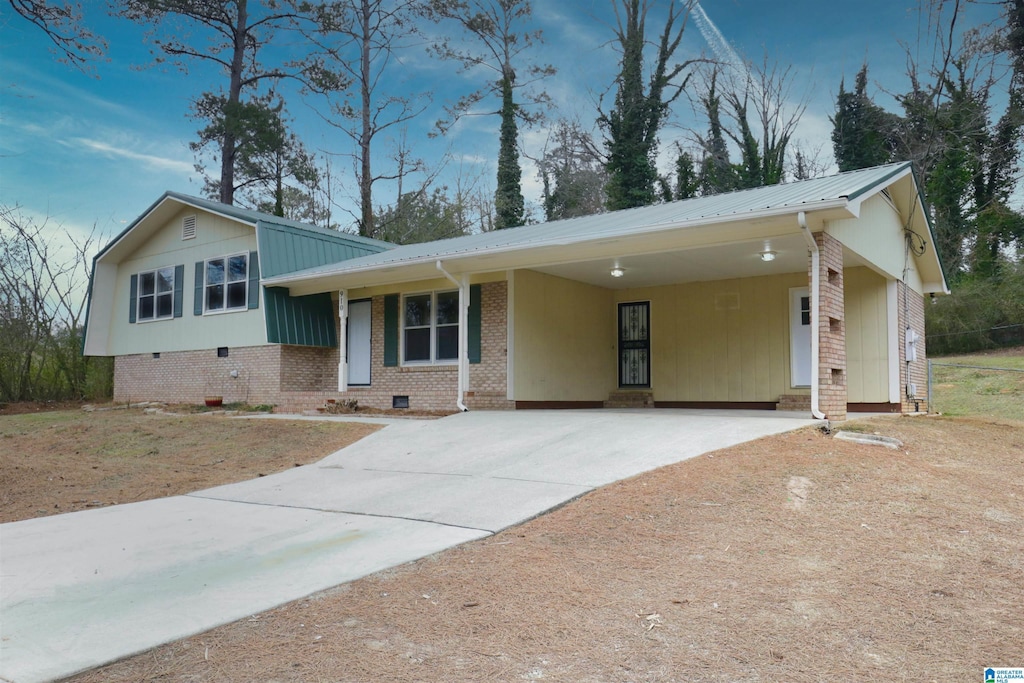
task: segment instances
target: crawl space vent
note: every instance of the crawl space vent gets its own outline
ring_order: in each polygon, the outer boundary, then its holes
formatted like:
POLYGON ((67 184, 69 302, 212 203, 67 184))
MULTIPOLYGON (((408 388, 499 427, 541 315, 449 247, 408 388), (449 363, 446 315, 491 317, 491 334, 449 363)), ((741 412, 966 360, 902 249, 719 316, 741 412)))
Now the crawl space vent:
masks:
POLYGON ((182 230, 182 240, 195 239, 196 235, 197 217, 194 215, 183 217, 182 230))

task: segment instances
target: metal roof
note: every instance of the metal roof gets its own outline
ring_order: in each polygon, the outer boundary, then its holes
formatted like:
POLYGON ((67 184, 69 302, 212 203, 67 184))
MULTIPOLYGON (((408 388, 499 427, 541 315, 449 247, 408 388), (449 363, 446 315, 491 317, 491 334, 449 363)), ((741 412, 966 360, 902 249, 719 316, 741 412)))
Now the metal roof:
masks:
POLYGON ((256 225, 258 250, 261 255, 261 276, 267 278, 377 253, 392 247, 392 245, 362 238, 346 233, 324 230, 311 231, 305 228, 293 226, 283 222, 260 219, 256 225))
MULTIPOLYGON (((395 247, 390 243, 345 232, 327 229, 252 210, 225 204, 215 201, 172 191, 167 191, 152 204, 134 221, 106 245, 96 256, 94 261, 100 260, 132 233, 151 216, 159 212, 168 201, 200 209, 254 226, 263 221, 287 230, 299 230, 306 234, 317 234, 330 239, 343 239, 357 248, 363 247, 370 253, 395 247)), ((303 266, 308 268, 310 263, 303 266)))
POLYGON ((275 278, 280 283, 308 280, 321 275, 370 270, 439 259, 450 259, 486 252, 493 253, 545 246, 563 246, 659 230, 692 227, 730 221, 737 221, 821 209, 853 206, 871 193, 912 172, 910 161, 841 173, 832 176, 670 202, 662 204, 532 225, 404 246, 339 263, 310 268, 275 278))

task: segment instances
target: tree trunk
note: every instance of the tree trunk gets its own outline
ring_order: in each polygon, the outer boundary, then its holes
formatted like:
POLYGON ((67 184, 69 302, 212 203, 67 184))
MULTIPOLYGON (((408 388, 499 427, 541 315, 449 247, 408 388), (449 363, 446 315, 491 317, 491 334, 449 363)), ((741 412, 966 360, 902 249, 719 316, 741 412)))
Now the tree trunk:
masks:
MULTIPOLYGON (((236 107, 240 102, 247 32, 247 0, 237 0, 238 15, 233 34, 233 50, 228 97, 225 107, 229 110, 236 107)), ((220 203, 232 205, 234 194, 234 170, 236 154, 236 137, 229 129, 225 129, 222 139, 221 150, 220 203)), ((228 112, 224 112, 225 121, 228 117, 228 112)))
POLYGON ((495 206, 497 216, 496 225, 498 229, 521 226, 524 221, 524 201, 521 190, 521 169, 518 158, 517 139, 517 127, 515 119, 515 105, 513 99, 513 88, 514 74, 510 65, 506 64, 501 84, 502 96, 500 139, 495 206))
POLYGON ((359 143, 360 149, 360 175, 359 179, 361 212, 360 225, 360 235, 372 237, 375 229, 373 212, 372 191, 373 180, 371 166, 372 121, 371 116, 371 63, 370 26, 372 18, 372 10, 369 0, 362 0, 360 20, 362 24, 361 31, 360 77, 361 99, 361 131, 359 143))

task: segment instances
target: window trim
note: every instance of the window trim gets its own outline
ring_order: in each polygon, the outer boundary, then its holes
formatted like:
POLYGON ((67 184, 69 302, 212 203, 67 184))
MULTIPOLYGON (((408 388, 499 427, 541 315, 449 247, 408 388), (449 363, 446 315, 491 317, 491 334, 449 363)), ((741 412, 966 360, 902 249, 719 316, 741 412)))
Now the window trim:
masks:
POLYGON ((444 294, 458 294, 459 289, 444 289, 403 293, 400 297, 399 320, 399 351, 400 367, 457 366, 459 362, 458 351, 455 358, 447 359, 437 359, 437 330, 442 327, 454 327, 458 331, 459 326, 466 323, 463 313, 460 309, 457 323, 437 324, 437 296, 444 294), (430 332, 430 359, 406 361, 406 299, 421 296, 430 295, 430 307, 431 311, 429 329, 426 325, 414 326, 409 329, 421 329, 428 328, 430 332))
POLYGON ((217 315, 242 312, 248 310, 249 295, 250 253, 245 251, 213 256, 203 260, 203 272, 202 295, 203 315, 217 315), (232 258, 240 256, 244 258, 246 266, 245 276, 239 281, 244 283, 245 291, 242 305, 234 307, 227 307, 228 291, 226 286, 230 283, 227 279, 227 261, 232 258), (215 260, 225 260, 224 271, 225 275, 223 297, 224 306, 219 309, 209 310, 207 290, 211 285, 207 282, 208 267, 210 262, 215 260))
POLYGON ((175 319, 174 312, 175 305, 174 301, 176 284, 175 278, 176 274, 176 265, 162 266, 147 270, 136 272, 137 281, 136 302, 135 308, 136 314, 136 323, 150 323, 175 319), (157 291, 159 282, 158 273, 163 270, 171 270, 170 290, 162 293, 157 291), (163 316, 157 315, 158 307, 157 302, 160 295, 169 295, 171 302, 170 314, 163 316), (152 274, 154 278, 154 289, 153 294, 146 295, 142 294, 142 283, 143 275, 152 274), (142 299, 152 297, 153 301, 153 315, 145 319, 142 315, 142 299))

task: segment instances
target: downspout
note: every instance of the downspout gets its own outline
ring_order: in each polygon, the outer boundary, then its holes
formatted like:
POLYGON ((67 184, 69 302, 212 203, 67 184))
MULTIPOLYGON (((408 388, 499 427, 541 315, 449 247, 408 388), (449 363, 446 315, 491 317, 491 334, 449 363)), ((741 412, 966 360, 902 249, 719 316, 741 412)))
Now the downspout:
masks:
POLYGON ((820 313, 819 309, 820 297, 820 256, 818 247, 807 225, 805 211, 800 211, 797 216, 798 223, 810 251, 812 264, 811 285, 811 373, 812 377, 811 392, 811 408, 812 416, 816 419, 823 420, 827 418, 820 410, 819 405, 819 387, 820 383, 819 368, 819 359, 820 331, 819 327, 820 313))
POLYGON ((467 384, 467 376, 466 361, 468 353, 468 316, 469 296, 468 279, 464 277, 461 282, 444 269, 441 260, 436 260, 436 267, 444 276, 458 287, 459 297, 459 320, 458 353, 457 407, 463 412, 469 411, 463 400, 467 384))
POLYGON ((338 339, 339 345, 338 384, 338 392, 341 393, 347 392, 348 384, 348 364, 347 351, 348 347, 347 330, 348 302, 347 290, 341 289, 339 293, 338 309, 339 319, 338 339))

